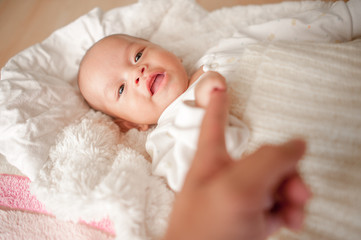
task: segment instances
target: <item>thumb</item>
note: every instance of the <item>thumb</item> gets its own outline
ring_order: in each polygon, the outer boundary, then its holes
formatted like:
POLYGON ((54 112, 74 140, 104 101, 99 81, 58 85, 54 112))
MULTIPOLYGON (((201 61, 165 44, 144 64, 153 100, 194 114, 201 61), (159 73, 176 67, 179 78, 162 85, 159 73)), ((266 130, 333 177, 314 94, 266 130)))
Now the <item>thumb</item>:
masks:
POLYGON ((222 90, 216 90, 211 93, 210 101, 207 107, 203 120, 200 132, 197 151, 192 165, 188 175, 191 178, 197 178, 191 180, 193 181, 202 180, 213 174, 213 173, 230 160, 230 158, 227 152, 225 142, 225 128, 228 118, 228 108, 229 104, 228 99, 227 92, 222 90))
POLYGON ((200 134, 198 142, 198 146, 199 152, 208 152, 214 148, 225 150, 225 127, 227 123, 228 115, 228 97, 225 91, 216 90, 211 93, 211 97, 202 123, 200 134))

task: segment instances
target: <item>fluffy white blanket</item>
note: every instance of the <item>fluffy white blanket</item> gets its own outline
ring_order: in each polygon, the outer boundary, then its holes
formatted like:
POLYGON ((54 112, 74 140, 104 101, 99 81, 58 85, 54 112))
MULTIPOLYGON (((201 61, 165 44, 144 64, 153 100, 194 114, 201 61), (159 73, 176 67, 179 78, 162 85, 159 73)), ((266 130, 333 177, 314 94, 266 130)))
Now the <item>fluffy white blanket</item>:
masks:
POLYGON ((66 127, 50 152, 50 158, 41 171, 38 178, 32 184, 33 191, 58 218, 76 221, 80 219, 87 220, 99 220, 108 216, 113 222, 118 239, 158 239, 163 232, 167 224, 167 220, 173 201, 173 194, 167 187, 163 180, 151 174, 151 167, 144 148, 146 134, 133 130, 124 135, 120 133, 119 129, 110 118, 99 112, 91 110, 78 122, 66 127))
MULTIPOLYGON (((359 186, 361 165, 361 131, 361 102, 360 98, 361 86, 361 47, 360 40, 345 44, 306 44, 292 45, 281 43, 271 45, 263 44, 248 46, 242 58, 242 65, 235 73, 235 79, 230 86, 233 103, 231 112, 243 119, 251 129, 250 152, 264 142, 282 141, 292 136, 303 136, 309 143, 309 150, 300 167, 315 196, 309 207, 305 230, 296 236, 290 233, 279 234, 276 238, 313 239, 357 239, 360 235, 361 195, 359 186)), ((164 232, 174 196, 161 179, 151 174, 150 163, 143 146, 146 135, 132 130, 125 135, 120 134, 114 123, 105 115, 91 111, 65 128, 50 151, 50 157, 32 184, 32 190, 55 216, 76 221, 80 219, 95 220, 108 216, 113 221, 117 239, 157 239, 164 232)), ((303 11, 316 6, 322 7, 327 5, 319 2, 288 3, 273 5, 240 7, 224 9, 209 13, 200 8, 192 1, 164 1, 156 2, 144 1, 130 7, 113 10, 106 19, 127 33, 147 38, 171 50, 184 59, 184 63, 189 71, 199 57, 212 45, 220 39, 231 35, 243 27, 303 11), (118 14, 129 17, 130 23, 111 22, 118 14), (139 25, 153 27, 136 29, 134 14, 141 15, 139 25)), ((91 15, 100 18, 102 12, 96 11, 91 15)), ((108 35, 117 29, 113 26, 112 31, 104 30, 108 35)))

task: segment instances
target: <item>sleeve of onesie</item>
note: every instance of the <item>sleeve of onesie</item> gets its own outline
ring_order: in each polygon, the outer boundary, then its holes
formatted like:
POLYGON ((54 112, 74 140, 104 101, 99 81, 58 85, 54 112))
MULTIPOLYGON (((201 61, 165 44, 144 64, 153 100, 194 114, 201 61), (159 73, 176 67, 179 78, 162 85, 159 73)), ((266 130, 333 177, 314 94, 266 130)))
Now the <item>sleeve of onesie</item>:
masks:
POLYGON ((239 33, 258 41, 290 41, 303 42, 307 41, 314 42, 342 42, 351 40, 361 36, 361 0, 351 0, 347 2, 341 1, 334 2, 329 8, 321 8, 307 11, 290 18, 284 18, 275 20, 261 24, 249 26, 239 33))
MULTIPOLYGON (((168 147, 160 151, 157 149, 157 154, 152 156, 153 173, 159 176, 165 177, 171 189, 175 191, 180 191, 183 185, 184 180, 194 157, 196 151, 200 129, 205 110, 201 108, 194 106, 194 102, 190 101, 184 101, 178 111, 173 123, 168 129, 167 131, 162 133, 163 145, 166 141, 168 147)), ((240 120, 230 117, 230 124, 226 130, 226 140, 227 150, 235 157, 240 157, 246 146, 248 139, 248 129, 240 120)))

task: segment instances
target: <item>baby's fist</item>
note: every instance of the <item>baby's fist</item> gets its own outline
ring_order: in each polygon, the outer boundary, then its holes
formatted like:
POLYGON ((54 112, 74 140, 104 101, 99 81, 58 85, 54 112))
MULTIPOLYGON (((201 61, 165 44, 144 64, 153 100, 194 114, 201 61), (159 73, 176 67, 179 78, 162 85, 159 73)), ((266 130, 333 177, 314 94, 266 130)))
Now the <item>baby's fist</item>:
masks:
POLYGON ((212 92, 212 91, 219 90, 225 91, 227 88, 225 79, 222 75, 217 72, 211 71, 207 71, 202 77, 202 78, 195 88, 195 98, 197 106, 202 107, 204 108, 208 106, 210 100, 210 96, 212 92))

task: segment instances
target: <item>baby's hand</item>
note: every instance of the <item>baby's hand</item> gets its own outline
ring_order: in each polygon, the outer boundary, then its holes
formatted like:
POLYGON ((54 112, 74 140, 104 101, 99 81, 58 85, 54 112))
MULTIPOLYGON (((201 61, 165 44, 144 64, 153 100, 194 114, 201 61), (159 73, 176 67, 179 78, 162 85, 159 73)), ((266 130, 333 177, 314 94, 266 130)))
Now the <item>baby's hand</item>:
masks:
POLYGON ((195 98, 197 106, 202 107, 204 108, 208 106, 210 99, 211 92, 215 90, 223 90, 223 91, 227 89, 225 78, 220 74, 217 72, 211 71, 207 71, 204 75, 198 84, 196 85, 195 90, 195 98))

